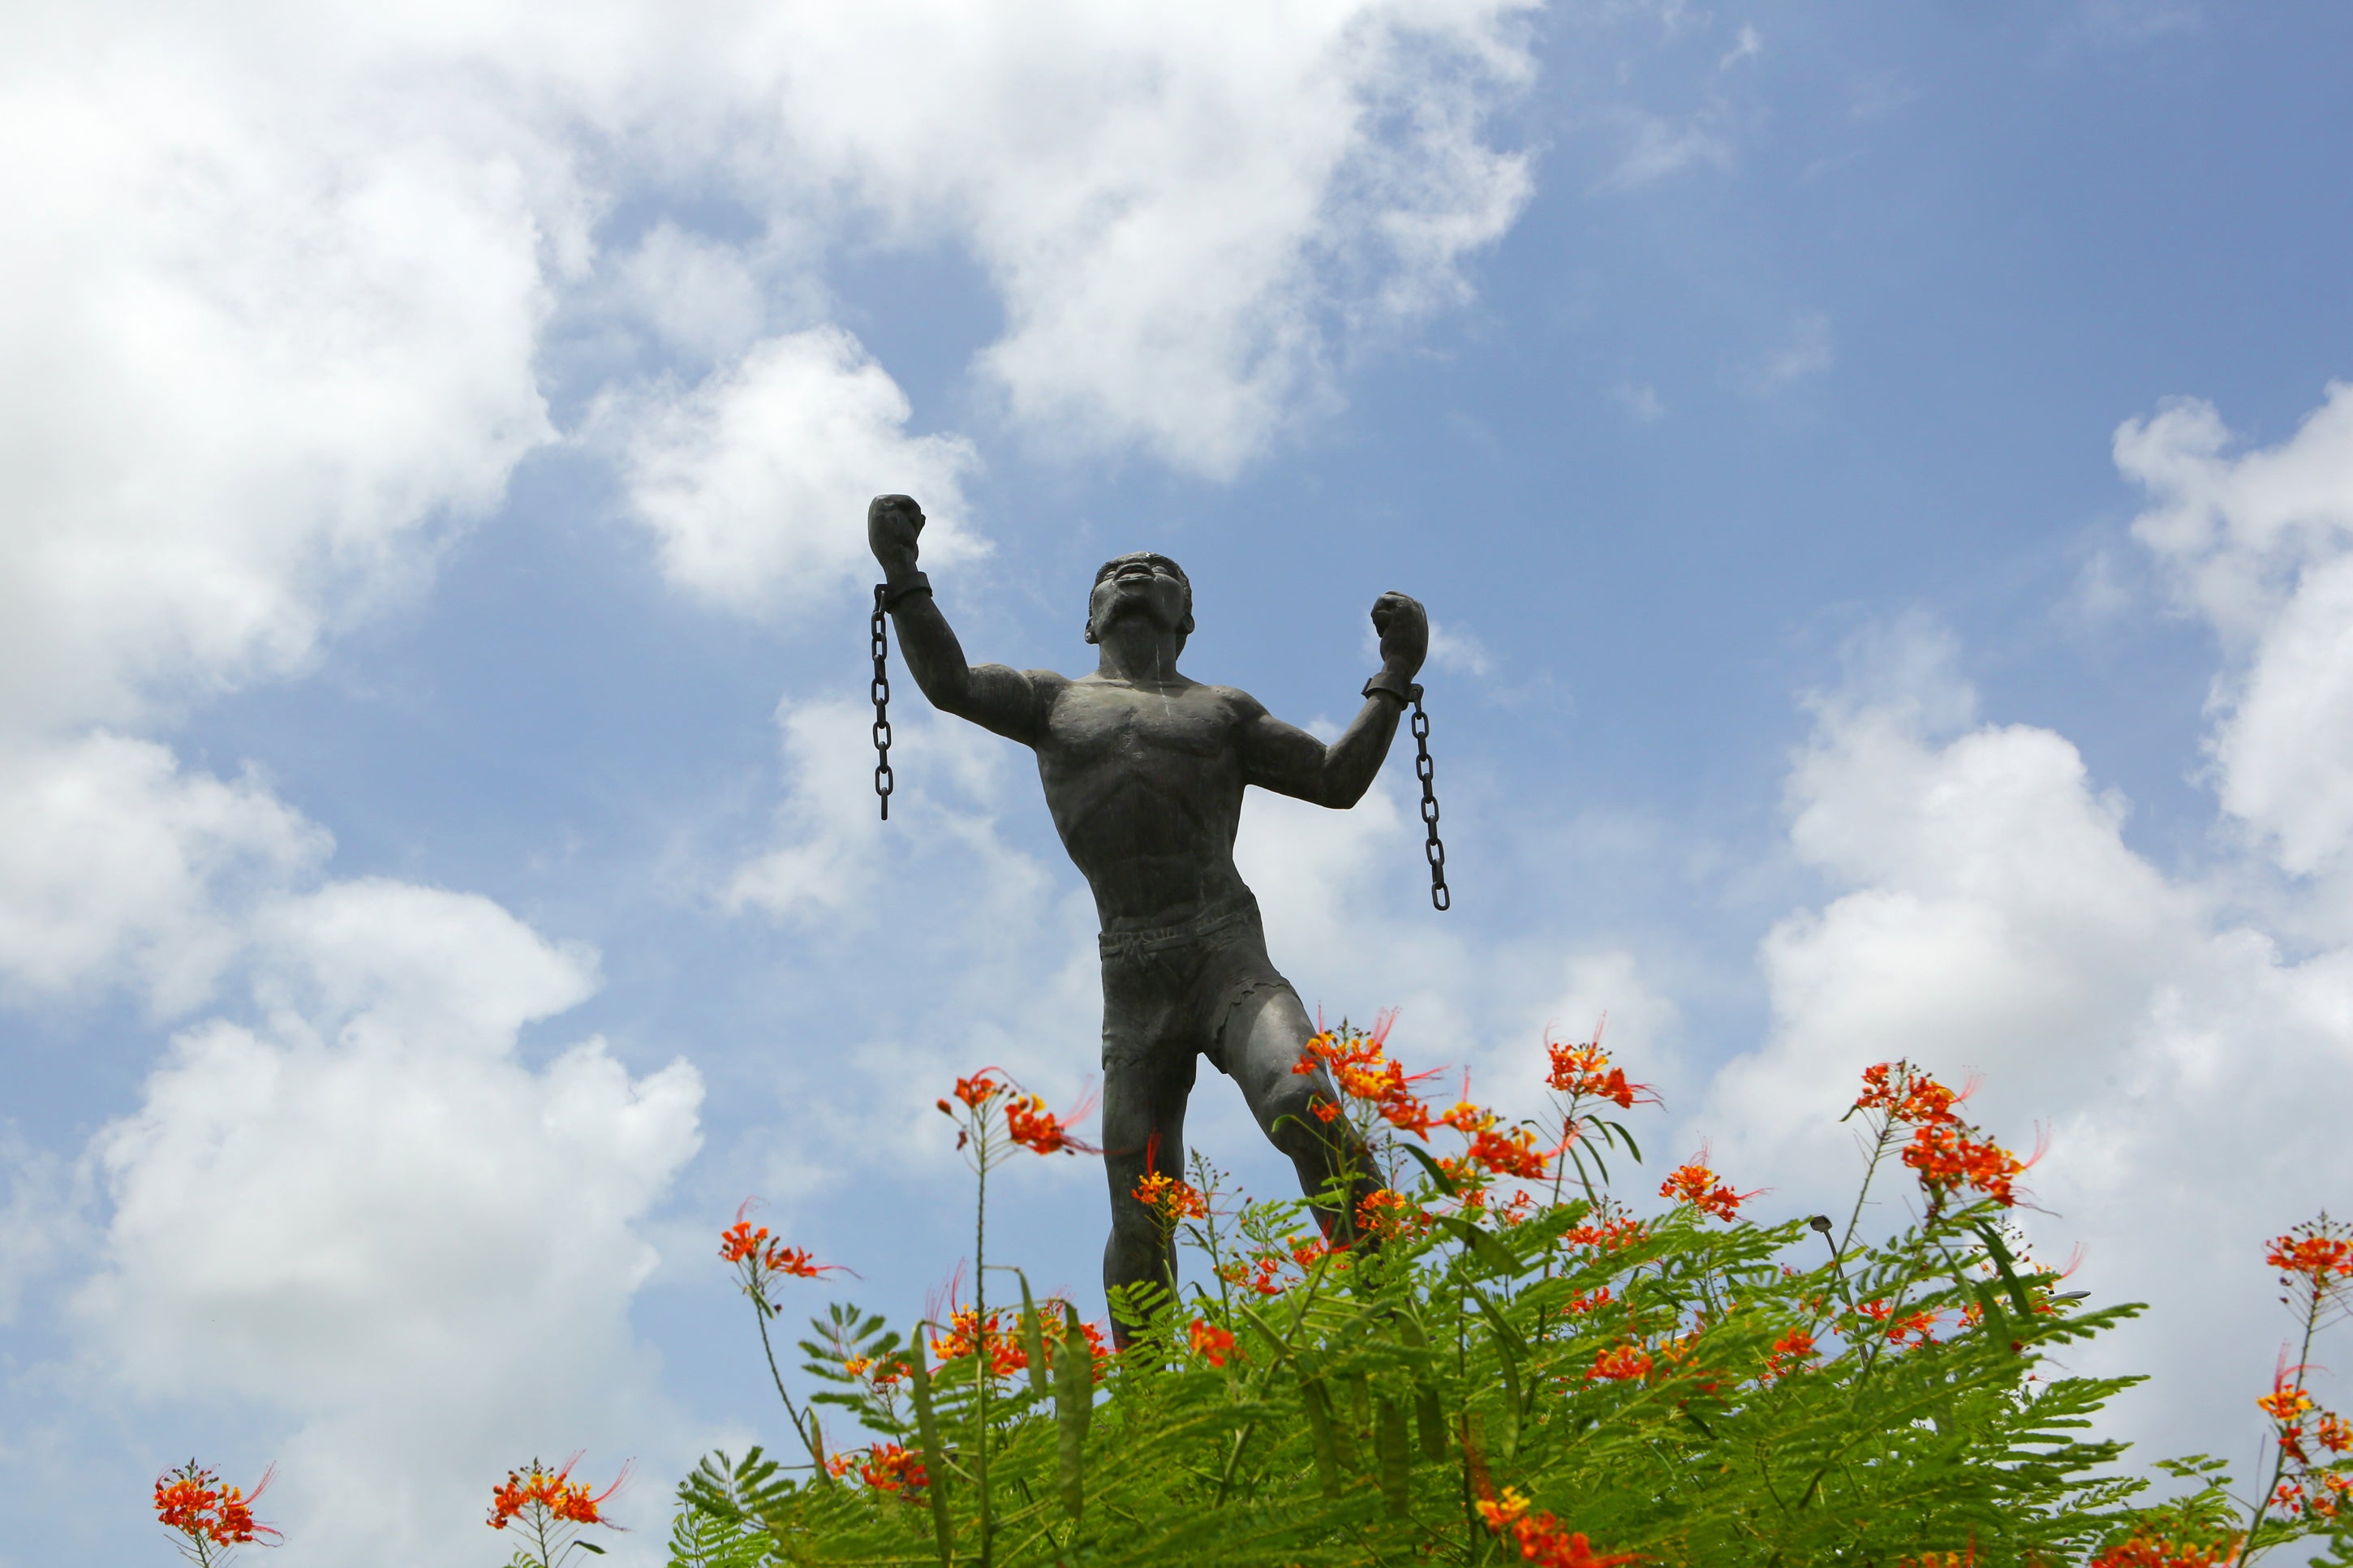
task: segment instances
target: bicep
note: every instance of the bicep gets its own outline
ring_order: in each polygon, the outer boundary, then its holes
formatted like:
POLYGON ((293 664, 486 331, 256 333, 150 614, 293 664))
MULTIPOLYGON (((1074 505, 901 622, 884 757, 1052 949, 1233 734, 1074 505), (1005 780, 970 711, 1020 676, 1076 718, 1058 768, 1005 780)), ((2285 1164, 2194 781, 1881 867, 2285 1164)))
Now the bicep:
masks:
POLYGON ((1261 709, 1242 722, 1240 732, 1244 781, 1272 792, 1325 805, 1327 746, 1311 733, 1277 719, 1261 709))
POLYGON ((959 715, 1008 739, 1034 745, 1043 732, 1043 720, 1050 671, 1019 671, 1000 664, 971 666, 963 701, 956 710, 959 715))

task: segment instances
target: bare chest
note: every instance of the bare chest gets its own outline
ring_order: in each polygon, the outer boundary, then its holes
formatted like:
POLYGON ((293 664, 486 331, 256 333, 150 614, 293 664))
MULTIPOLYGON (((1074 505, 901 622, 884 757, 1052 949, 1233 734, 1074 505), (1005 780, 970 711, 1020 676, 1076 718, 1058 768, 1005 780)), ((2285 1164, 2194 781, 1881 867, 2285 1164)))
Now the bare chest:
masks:
POLYGON ((1215 689, 1195 686, 1166 691, 1103 683, 1075 682, 1061 693, 1048 719, 1046 742, 1040 751, 1062 770, 1092 771, 1108 764, 1125 764, 1154 772, 1161 766, 1188 773, 1203 765, 1231 762, 1234 746, 1232 712, 1215 689))

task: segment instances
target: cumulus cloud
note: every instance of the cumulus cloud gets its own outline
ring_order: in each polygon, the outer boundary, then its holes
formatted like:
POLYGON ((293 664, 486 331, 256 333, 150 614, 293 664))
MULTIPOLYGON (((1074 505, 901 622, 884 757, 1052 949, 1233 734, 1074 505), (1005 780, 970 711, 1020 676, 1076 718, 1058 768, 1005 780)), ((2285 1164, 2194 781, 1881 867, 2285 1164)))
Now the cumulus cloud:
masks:
POLYGON ((95 46, 89 69, 43 70, 45 41, 65 49, 79 28, 58 16, 21 42, 0 89, 0 129, 14 145, 43 149, 0 172, 0 202, 23 216, 0 250, 0 476, 10 566, 0 585, 0 721, 136 718, 149 703, 301 668, 332 625, 414 581, 451 523, 493 506, 516 459, 551 434, 530 362, 551 297, 541 255, 554 192, 533 191, 515 153, 462 145, 427 125, 330 119, 287 126, 243 66, 202 47, 177 59, 130 45, 95 46))
POLYGON ((2147 490, 2152 504, 2133 524, 2182 606, 2205 620, 2221 638, 2228 659, 2211 695, 2219 721, 2211 741, 2222 806, 2262 842, 2284 870, 2299 877, 2345 869, 2353 841, 2353 385, 2333 384, 2325 400, 2289 440, 2237 455, 2219 413, 2204 402, 2183 401, 2121 426, 2115 440, 2118 468, 2147 490))
POLYGON ((1017 7, 793 5, 713 13, 682 33, 661 6, 608 0, 561 15, 514 5, 303 12, 257 5, 170 16, 108 5, 37 7, 0 78, 0 131, 43 153, 0 173, 0 201, 22 215, 0 256, 0 353, 13 371, 0 410, 0 470, 13 568, 0 586, 0 719, 129 721, 153 704, 301 669, 340 625, 421 578, 453 530, 495 507, 518 460, 554 437, 539 374, 547 325, 567 309, 633 312, 652 343, 719 367, 700 387, 641 399, 648 422, 618 447, 634 505, 691 588, 748 566, 758 584, 825 560, 795 509, 829 498, 850 466, 909 457, 926 480, 963 470, 953 441, 892 444, 906 415, 887 374, 818 321, 762 341, 771 312, 823 310, 825 271, 849 246, 952 244, 975 259, 1003 298, 1007 327, 975 366, 1024 429, 1072 450, 1140 450, 1203 473, 1228 474, 1333 390, 1328 366, 1363 331, 1461 297, 1461 259, 1507 228, 1528 194, 1525 161, 1482 141, 1486 115, 1533 71, 1514 26, 1523 1, 1355 0, 1307 15, 1240 5, 1119 11, 1067 0, 1017 7), (598 262, 597 220, 628 200, 657 210, 643 237, 598 262), (661 190, 692 190, 723 217, 695 232, 659 214, 661 190))
MULTIPOLYGON (((2044 1213, 2027 1217, 2047 1257, 2061 1260, 2078 1239, 2088 1248, 2077 1282, 2099 1299, 2152 1301, 2152 1315, 2090 1359, 2099 1371, 2162 1371, 2161 1384, 2123 1405, 2122 1428, 2158 1454, 2228 1447, 2277 1342, 2259 1243, 2320 1207, 2353 1179, 2353 1153, 2315 1108, 2353 1091, 2353 950, 2296 957, 2199 879, 2167 874, 2125 841, 2126 802, 2092 780, 2076 748, 2048 729, 1978 722, 1969 693, 1949 666, 1950 641, 1914 626, 1909 655, 1869 660, 1876 684, 1818 701, 1816 731, 1789 773, 1790 847, 1831 885, 1828 901, 1782 919, 1760 949, 1774 1018, 1767 1044, 1721 1070, 1694 1125, 1716 1138, 1720 1164, 1793 1214, 1850 1202, 1861 1165, 1849 1130, 1835 1125, 1864 1065, 1905 1055, 1954 1082, 1982 1071, 1978 1116, 2023 1148, 2042 1121, 2051 1143, 2031 1183, 2044 1213)), ((1882 1195, 1882 1224, 1900 1211, 1901 1174, 1882 1195)))
POLYGON ((182 768, 167 747, 100 731, 66 742, 0 749, 0 977, 20 999, 81 997, 115 984, 129 984, 161 1016, 175 1015, 201 1003, 246 942, 246 913, 253 900, 313 871, 329 849, 328 835, 276 798, 263 781, 250 773, 233 782, 182 768))
POLYGON ((1331 390, 1325 363, 1347 332, 1460 298, 1461 258, 1506 229, 1529 194, 1525 162, 1481 140, 1483 117, 1533 69, 1513 30, 1516 0, 1438 7, 1408 0, 1359 0, 1307 13, 1235 4, 1129 10, 1052 0, 1024 7, 803 8, 776 62, 793 151, 848 174, 857 193, 908 230, 957 236, 988 272, 1006 303, 1008 331, 978 362, 1017 421, 1053 447, 1078 450, 1137 448, 1201 473, 1228 475, 1331 390))
POLYGON ((627 509, 658 536, 667 575, 691 592, 741 614, 772 614, 801 608, 829 595, 860 568, 871 572, 864 530, 867 503, 879 488, 914 494, 925 510, 924 559, 944 565, 972 557, 977 546, 963 524, 961 480, 976 460, 971 444, 953 437, 908 435, 909 402, 892 379, 845 331, 824 327, 765 340, 692 388, 659 387, 614 397, 600 414, 619 450, 627 509))
POLYGON ((657 1465, 675 1460, 681 1430, 657 1387, 658 1364, 628 1326, 629 1300, 656 1261, 636 1226, 698 1144, 699 1077, 683 1061, 635 1079, 592 1038, 535 1070, 516 1058, 516 1029, 579 1001, 595 984, 586 955, 553 946, 486 900, 398 884, 335 884, 277 911, 269 925, 268 1022, 259 1028, 216 1018, 185 1031, 146 1082, 139 1108, 101 1131, 92 1148, 110 1207, 95 1274, 74 1293, 73 1321, 118 1380, 146 1397, 228 1396, 274 1408, 292 1422, 278 1497, 290 1561, 390 1564, 477 1548, 484 1479, 522 1458, 592 1444, 609 1464, 654 1446, 657 1465))

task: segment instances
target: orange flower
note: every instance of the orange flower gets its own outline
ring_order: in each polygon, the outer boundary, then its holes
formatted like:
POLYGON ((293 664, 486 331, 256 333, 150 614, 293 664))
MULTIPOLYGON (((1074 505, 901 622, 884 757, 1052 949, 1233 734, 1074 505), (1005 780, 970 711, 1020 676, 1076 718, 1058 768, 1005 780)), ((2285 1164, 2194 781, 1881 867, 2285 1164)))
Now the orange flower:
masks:
MULTIPOLYGON (((1426 1139, 1431 1119, 1410 1086, 1434 1075, 1429 1072, 1406 1076, 1400 1064, 1385 1058, 1385 1041, 1397 1015, 1392 1012, 1381 1014, 1371 1034, 1356 1034, 1343 1025, 1339 1030, 1322 1030, 1305 1043, 1292 1072, 1308 1076, 1324 1068, 1346 1097, 1369 1103, 1376 1112, 1399 1129, 1426 1139)), ((1340 1115, 1341 1106, 1318 1098, 1310 1106, 1320 1121, 1329 1123, 1340 1115)))
POLYGON ((1546 1174, 1549 1157, 1536 1147, 1535 1133, 1524 1126, 1505 1134, 1482 1130, 1474 1134, 1466 1155, 1496 1174, 1537 1181, 1546 1174))
POLYGON ((1660 1187, 1660 1194, 1697 1207, 1704 1214, 1727 1222, 1735 1218, 1741 1204, 1757 1193, 1740 1194, 1717 1181, 1716 1174, 1697 1160, 1676 1168, 1660 1187))
POLYGON ((2111 1545, 2087 1563, 2085 1568, 2222 1568, 2235 1560, 2241 1539, 2234 1536, 2221 1542, 2194 1543, 2137 1534, 2111 1545))
POLYGON ((2314 1408, 2314 1402, 2309 1395, 2288 1381, 2289 1372, 2285 1368, 2276 1375, 2274 1391, 2255 1401, 2261 1408, 2276 1421, 2284 1423, 2291 1422, 2314 1408))
POLYGON ((1621 1068, 1611 1067, 1609 1057, 1599 1045, 1599 1026, 1593 1041, 1579 1045, 1546 1043, 1549 1059, 1548 1087, 1576 1098, 1592 1098, 1618 1105, 1622 1110, 1630 1110, 1636 1103, 1662 1103, 1650 1085, 1630 1082, 1621 1068))
POLYGON ((1206 1201, 1200 1193, 1180 1179, 1158 1171, 1147 1171, 1133 1189, 1133 1196, 1155 1214, 1164 1226, 1171 1227, 1183 1219, 1206 1217, 1208 1211, 1206 1201))
POLYGON ((1234 1345, 1234 1335, 1229 1331, 1198 1319, 1191 1323, 1188 1332, 1191 1348, 1212 1366, 1222 1368, 1234 1345))
MULTIPOLYGON (((1007 1102, 1005 1113, 1008 1133, 1015 1142, 1042 1156, 1056 1153, 1100 1153, 1099 1150, 1075 1138, 1066 1124, 1047 1110, 1043 1098, 1034 1095, 1016 1095, 1007 1102)), ((1071 1120, 1078 1120, 1086 1108, 1082 1105, 1079 1110, 1073 1111, 1071 1120)))
POLYGON ((1406 1233, 1409 1229, 1426 1224, 1428 1216, 1403 1195, 1390 1189, 1381 1188, 1366 1194, 1358 1204, 1356 1218, 1360 1228, 1378 1236, 1390 1237, 1406 1233))
POLYGON ((1609 1304, 1613 1299, 1609 1288, 1603 1286, 1591 1292, 1573 1291, 1564 1310, 1565 1314, 1574 1315, 1587 1313, 1609 1304))
POLYGON ((627 1478, 628 1466, 602 1493, 594 1493, 587 1483, 570 1480, 570 1471, 581 1456, 575 1453, 558 1469, 549 1470, 535 1458, 524 1468, 510 1471, 505 1483, 493 1486, 493 1507, 487 1522, 491 1529, 502 1531, 518 1517, 534 1510, 543 1510, 550 1519, 572 1525, 611 1524, 601 1518, 601 1505, 618 1490, 627 1478))
POLYGON ((2322 1287, 2330 1277, 2353 1277, 2353 1241, 2328 1234, 2325 1215, 2312 1234, 2282 1236, 2270 1243, 2267 1262, 2283 1273, 2283 1283, 2294 1283, 2294 1276, 2302 1276, 2313 1288, 2322 1287))
POLYGON ((1646 1376, 1654 1365, 1652 1356, 1638 1344, 1630 1343, 1600 1351, 1585 1376, 1585 1381, 1630 1381, 1646 1376))
POLYGON ((1282 1260, 1273 1256, 1261 1256, 1247 1264, 1238 1260, 1219 1269, 1220 1277, 1236 1287, 1252 1290, 1261 1295, 1270 1297, 1281 1294, 1284 1287, 1279 1277, 1282 1260))
POLYGON ((2345 1420, 2331 1413, 2322 1412, 2318 1421, 2316 1435, 2317 1440, 2331 1453, 2342 1454, 2353 1449, 2353 1430, 2345 1420))
POLYGON ((1800 1368, 1815 1353, 1816 1346, 1811 1332, 1799 1328, 1776 1339, 1767 1359, 1764 1374, 1767 1381, 1785 1376, 1800 1368))
POLYGON ((813 1264, 811 1254, 805 1248, 788 1248, 778 1247, 770 1249, 764 1259, 765 1267, 770 1271, 796 1278, 810 1279, 836 1269, 840 1266, 813 1264))
POLYGON ((1966 1187, 1979 1192, 2002 1207, 2015 1204, 2014 1181, 2030 1164, 1991 1142, 1970 1138, 1967 1125, 1950 1120, 1917 1127, 1911 1142, 1901 1152, 1902 1163, 1915 1171, 1933 1199, 1939 1200, 1950 1192, 1966 1187))
POLYGON ((1004 1330, 1002 1313, 991 1311, 984 1322, 976 1309, 953 1310, 946 1333, 933 1337, 933 1350, 944 1364, 983 1351, 990 1372, 1001 1376, 1023 1370, 1029 1365, 1028 1354, 1016 1337, 1004 1330))
POLYGON ((1613 1218, 1598 1223, 1581 1223, 1564 1233, 1563 1239, 1570 1245, 1583 1247, 1604 1252, 1622 1249, 1648 1239, 1647 1230, 1640 1221, 1628 1218, 1613 1218))
POLYGON ((771 1292, 774 1280, 780 1278, 815 1279, 828 1272, 839 1271, 841 1266, 816 1264, 808 1249, 785 1247, 764 1226, 754 1226, 744 1216, 758 1199, 747 1198, 738 1209, 735 1223, 722 1233, 719 1258, 736 1266, 742 1289, 764 1313, 773 1315, 780 1310, 771 1292))
POLYGON ((209 1547, 227 1548, 258 1542, 270 1544, 280 1538, 280 1531, 254 1521, 250 1506, 268 1489, 275 1470, 267 1468, 248 1497, 239 1487, 221 1484, 216 1473, 193 1460, 156 1479, 153 1496, 159 1523, 187 1539, 181 1550, 201 1560, 220 1561, 219 1554, 209 1554, 209 1547))
POLYGON ((859 1468, 860 1478, 866 1487, 878 1492, 916 1494, 928 1485, 928 1477, 920 1458, 895 1443, 878 1442, 870 1446, 869 1457, 859 1468))
MULTIPOLYGON (((740 1208, 736 1224, 723 1232, 720 1256, 723 1261, 736 1263, 759 1255, 770 1237, 765 1226, 755 1229, 740 1216, 743 1212, 740 1208)), ((753 1201, 747 1199, 745 1207, 753 1201)))
POLYGON ((1968 1098, 1970 1089, 1957 1093, 1904 1061, 1878 1063, 1863 1072, 1864 1092, 1855 1102, 1856 1110, 1884 1110, 1894 1122, 1919 1126, 1941 1125, 1958 1121, 1951 1107, 1968 1098))
POLYGON ((1510 1537, 1524 1560, 1543 1568, 1615 1568, 1640 1561, 1635 1554, 1596 1555, 1586 1534, 1565 1531, 1552 1513, 1531 1514, 1529 1500, 1507 1486, 1499 1498, 1482 1500, 1476 1505, 1481 1517, 1493 1534, 1510 1537))
POLYGON ((968 1078, 959 1077, 952 1092, 954 1098, 971 1109, 979 1110, 1003 1090, 1004 1086, 994 1079, 995 1068, 984 1068, 968 1078))

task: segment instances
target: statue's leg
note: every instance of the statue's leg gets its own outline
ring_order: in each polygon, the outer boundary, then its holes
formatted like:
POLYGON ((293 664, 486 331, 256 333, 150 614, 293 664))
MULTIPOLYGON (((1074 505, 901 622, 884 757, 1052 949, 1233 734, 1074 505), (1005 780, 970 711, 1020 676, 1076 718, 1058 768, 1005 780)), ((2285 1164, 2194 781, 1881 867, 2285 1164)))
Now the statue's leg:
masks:
POLYGON ((1280 1151, 1289 1157, 1327 1236, 1353 1239, 1358 1205, 1382 1185, 1373 1173, 1368 1152, 1343 1117, 1326 1123, 1314 1113, 1314 1103, 1337 1104, 1339 1094, 1320 1064, 1305 1075, 1295 1071, 1315 1030, 1295 994, 1287 985, 1261 990, 1237 1007, 1229 1027, 1225 1063, 1262 1130, 1280 1151))
MULTIPOLYGON (((1171 1070, 1169 1063, 1151 1058, 1105 1061, 1102 1126, 1105 1169, 1109 1180, 1112 1227, 1104 1256, 1103 1280, 1107 1294, 1113 1289, 1154 1280, 1173 1292, 1177 1285, 1174 1240, 1165 1236, 1155 1217, 1134 1195, 1135 1185, 1150 1169, 1180 1178, 1185 1159, 1184 1118, 1191 1080, 1191 1056, 1186 1055, 1183 1072, 1171 1070)), ((1124 1347, 1130 1328, 1113 1312, 1114 1338, 1124 1347)))

